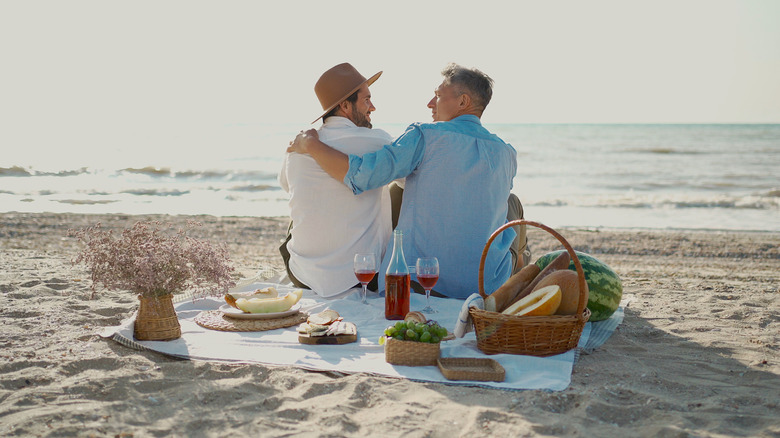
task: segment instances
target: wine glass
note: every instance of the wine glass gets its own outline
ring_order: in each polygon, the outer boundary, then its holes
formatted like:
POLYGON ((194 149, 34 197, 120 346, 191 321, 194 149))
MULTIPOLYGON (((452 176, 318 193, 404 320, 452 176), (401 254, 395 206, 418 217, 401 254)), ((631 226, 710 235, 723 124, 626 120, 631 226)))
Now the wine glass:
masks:
POLYGON ((423 257, 416 260, 416 278, 418 283, 425 289, 427 305, 420 311, 423 313, 430 314, 438 312, 430 306, 430 292, 438 280, 439 276, 439 265, 437 257, 423 257))
POLYGON ((366 305, 367 285, 373 278, 377 272, 376 259, 374 253, 357 253, 354 258, 354 271, 356 276, 362 287, 362 303, 366 305))

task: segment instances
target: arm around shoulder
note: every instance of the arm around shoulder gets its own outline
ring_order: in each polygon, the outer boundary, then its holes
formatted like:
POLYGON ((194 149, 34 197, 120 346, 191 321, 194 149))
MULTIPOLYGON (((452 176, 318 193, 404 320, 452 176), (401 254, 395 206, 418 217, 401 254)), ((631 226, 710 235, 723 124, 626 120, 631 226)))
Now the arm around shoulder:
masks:
POLYGON ((337 150, 332 148, 320 141, 316 129, 311 129, 307 131, 299 133, 293 142, 291 142, 287 152, 292 152, 306 154, 310 155, 328 174, 339 182, 343 182, 349 169, 349 157, 345 154, 337 150))

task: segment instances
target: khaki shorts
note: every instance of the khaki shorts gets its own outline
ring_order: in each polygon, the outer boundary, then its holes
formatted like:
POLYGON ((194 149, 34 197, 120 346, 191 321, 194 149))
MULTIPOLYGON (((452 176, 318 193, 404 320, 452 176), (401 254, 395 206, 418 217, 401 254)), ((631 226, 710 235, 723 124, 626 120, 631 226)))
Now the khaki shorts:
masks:
MULTIPOLYGON (((528 246, 526 225, 513 226, 516 232, 516 237, 510 247, 510 251, 512 255, 513 261, 515 267, 513 273, 518 271, 530 263, 531 253, 528 246), (522 258, 518 264, 520 257, 522 258)), ((508 200, 508 206, 507 221, 510 222, 516 220, 524 219, 524 214, 522 205, 518 197, 511 193, 508 200)))

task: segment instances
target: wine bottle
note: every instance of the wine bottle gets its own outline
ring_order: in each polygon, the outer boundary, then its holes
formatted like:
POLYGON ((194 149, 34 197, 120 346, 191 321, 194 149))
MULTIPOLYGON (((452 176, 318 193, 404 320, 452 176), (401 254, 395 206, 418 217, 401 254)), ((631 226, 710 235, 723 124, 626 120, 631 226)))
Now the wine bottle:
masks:
POLYGON ((385 318, 389 320, 403 320, 409 311, 410 303, 410 272, 403 253, 403 235, 402 231, 397 229, 393 231, 393 248, 391 258, 385 276, 385 318))

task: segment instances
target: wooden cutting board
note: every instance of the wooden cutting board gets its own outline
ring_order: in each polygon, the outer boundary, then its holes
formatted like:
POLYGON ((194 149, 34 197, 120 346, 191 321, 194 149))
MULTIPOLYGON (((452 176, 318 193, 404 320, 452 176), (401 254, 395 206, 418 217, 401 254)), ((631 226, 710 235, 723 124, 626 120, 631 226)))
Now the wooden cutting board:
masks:
POLYGON ((298 339, 300 343, 310 345, 340 345, 355 342, 357 339, 357 330, 355 325, 349 322, 350 332, 351 333, 345 334, 322 336, 312 336, 308 334, 299 334, 298 339))

